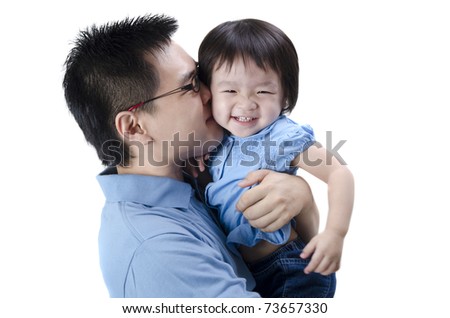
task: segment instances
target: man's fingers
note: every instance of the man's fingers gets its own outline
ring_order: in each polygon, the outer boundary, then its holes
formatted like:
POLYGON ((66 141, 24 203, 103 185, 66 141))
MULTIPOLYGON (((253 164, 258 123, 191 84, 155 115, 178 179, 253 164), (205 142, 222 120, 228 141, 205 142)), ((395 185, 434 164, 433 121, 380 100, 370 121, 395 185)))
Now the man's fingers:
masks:
POLYGON ((289 221, 282 217, 278 217, 277 211, 272 211, 272 213, 261 214, 261 211, 264 211, 265 207, 265 200, 261 200, 253 206, 249 208, 243 213, 246 218, 253 227, 258 228, 266 232, 272 232, 280 228, 289 221))
POLYGON ((242 212, 246 212, 247 209, 251 207, 254 208, 253 205, 255 205, 266 197, 267 193, 266 191, 251 191, 254 189, 250 189, 250 190, 244 192, 240 198, 236 205, 237 210, 242 212))
POLYGON ((246 178, 239 182, 238 185, 241 187, 248 187, 261 182, 270 172, 270 170, 255 170, 257 171, 250 172, 246 177, 246 178))
POLYGON ((255 220, 249 220, 250 225, 251 225, 255 228, 261 229, 264 233, 265 232, 267 231, 265 230, 268 226, 270 228, 271 226, 276 220, 273 219, 272 215, 268 214, 265 215, 255 220))
POLYGON ((272 232, 276 231, 280 229, 285 225, 287 224, 287 222, 283 220, 277 219, 275 221, 260 229, 264 232, 272 232))

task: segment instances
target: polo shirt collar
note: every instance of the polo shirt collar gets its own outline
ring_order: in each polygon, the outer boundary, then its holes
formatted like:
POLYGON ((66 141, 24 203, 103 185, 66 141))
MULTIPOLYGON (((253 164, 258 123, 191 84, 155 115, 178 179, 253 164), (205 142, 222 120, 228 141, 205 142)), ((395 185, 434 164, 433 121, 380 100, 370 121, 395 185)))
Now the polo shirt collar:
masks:
POLYGON ((116 168, 108 168, 96 177, 103 191, 107 201, 112 202, 118 202, 122 201, 139 203, 151 206, 156 206, 168 208, 188 208, 193 193, 193 189, 188 183, 165 177, 150 176, 130 174, 117 174, 116 168))

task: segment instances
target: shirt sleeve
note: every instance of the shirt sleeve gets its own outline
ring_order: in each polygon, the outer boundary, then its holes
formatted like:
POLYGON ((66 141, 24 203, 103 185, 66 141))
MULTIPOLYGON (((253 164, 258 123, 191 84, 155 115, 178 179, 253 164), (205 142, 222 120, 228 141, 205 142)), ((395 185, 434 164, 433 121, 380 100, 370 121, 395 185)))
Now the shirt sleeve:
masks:
POLYGON ((126 288, 131 294, 125 297, 154 297, 159 298, 164 297, 187 298, 199 297, 204 298, 220 297, 224 298, 229 297, 260 297, 257 293, 246 291, 246 280, 237 276, 230 264, 226 263, 218 251, 194 236, 176 233, 169 233, 155 237, 144 242, 134 255, 127 277, 126 288))
POLYGON ((276 146, 271 148, 270 155, 271 159, 265 168, 282 172, 294 173, 298 169, 291 166, 291 162, 301 153, 308 149, 315 141, 314 133, 312 127, 308 125, 300 125, 285 117, 284 121, 280 121, 280 125, 275 126, 270 136, 271 140, 276 146))

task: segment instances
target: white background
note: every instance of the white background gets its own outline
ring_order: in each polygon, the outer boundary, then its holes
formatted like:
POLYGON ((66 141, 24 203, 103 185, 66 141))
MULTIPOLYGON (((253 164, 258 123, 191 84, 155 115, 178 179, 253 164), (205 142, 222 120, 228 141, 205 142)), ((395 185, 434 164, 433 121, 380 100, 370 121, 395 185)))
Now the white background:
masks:
MULTIPOLYGON (((151 13, 164 13, 176 17, 181 27, 174 38, 195 58, 199 42, 211 28, 227 20, 250 17, 268 20, 283 29, 296 45, 300 58, 300 97, 292 118, 313 125, 319 140, 325 143, 325 131, 333 131, 333 146, 341 140, 348 140, 339 152, 354 173, 356 184, 356 199, 351 228, 346 240, 335 300, 335 305, 365 312, 364 317, 403 315, 416 313, 436 317, 448 312, 449 260, 449 171, 447 162, 450 156, 446 114, 450 105, 450 10, 444 1, 295 1, 297 8, 292 8, 293 1, 170 1, 88 1, 23 1, 0 5, 0 21, 1 133, 3 140, 1 155, 0 288, 1 311, 9 313, 4 317, 40 315, 70 317, 109 302, 98 265, 97 239, 103 196, 94 177, 102 170, 93 149, 86 144, 81 132, 66 108, 61 85, 65 59, 79 30, 91 25, 151 13)), ((327 206, 325 185, 309 179, 311 183, 325 221, 327 206)))

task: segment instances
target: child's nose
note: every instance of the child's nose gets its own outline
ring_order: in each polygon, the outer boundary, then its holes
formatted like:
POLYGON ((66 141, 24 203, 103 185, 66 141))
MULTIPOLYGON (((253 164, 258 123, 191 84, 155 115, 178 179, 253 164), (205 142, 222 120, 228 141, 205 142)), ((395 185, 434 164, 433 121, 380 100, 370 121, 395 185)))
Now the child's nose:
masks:
POLYGON ((257 104, 255 101, 248 97, 240 95, 238 103, 238 107, 244 110, 253 110, 257 108, 257 104))

